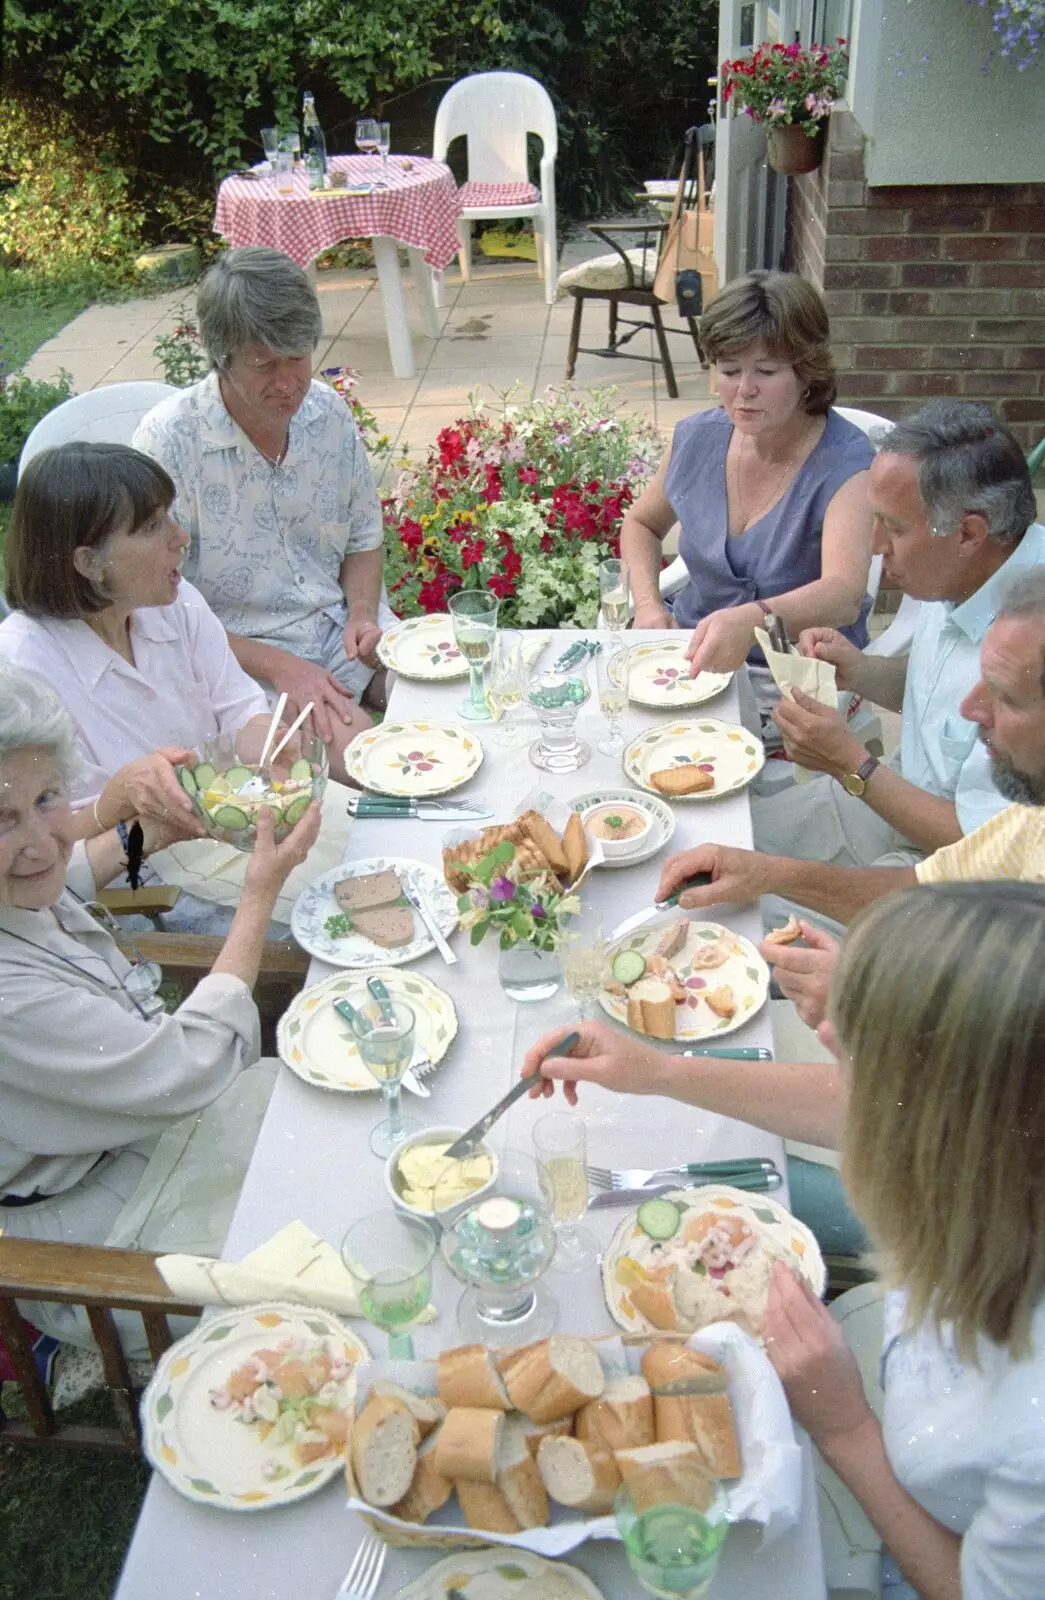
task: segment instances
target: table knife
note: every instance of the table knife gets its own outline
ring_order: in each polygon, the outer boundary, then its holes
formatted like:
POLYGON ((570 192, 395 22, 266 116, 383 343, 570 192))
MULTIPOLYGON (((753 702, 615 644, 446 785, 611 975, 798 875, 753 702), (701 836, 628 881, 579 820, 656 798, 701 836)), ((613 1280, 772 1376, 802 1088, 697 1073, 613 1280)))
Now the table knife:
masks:
POLYGON ((711 1057, 739 1061, 767 1061, 773 1059, 772 1051, 764 1047, 743 1047, 702 1046, 687 1048, 677 1053, 686 1057, 711 1057))
POLYGON ((361 796, 356 800, 348 802, 348 814, 359 820, 390 820, 457 821, 477 821, 493 816, 492 808, 484 807, 476 808, 472 805, 466 808, 449 803, 440 803, 404 798, 361 796))
MULTIPOLYGON (((518 1080, 504 1097, 499 1101, 475 1124, 466 1131, 444 1154, 452 1159, 461 1159, 470 1154, 494 1124, 513 1103, 540 1081, 538 1076, 532 1074, 518 1080)), ((574 1030, 549 1050, 548 1055, 558 1055, 568 1052, 579 1040, 579 1034, 574 1030)))
MULTIPOLYGON (((400 1081, 403 1087, 409 1092, 420 1098, 431 1098, 431 1091, 415 1073, 413 1061, 400 1081)), ((344 1021, 351 1023, 355 1020, 365 1021, 354 1007, 345 999, 333 1001, 334 1008, 344 1021)), ((415 1057, 420 1053, 421 1062, 427 1064, 422 1048, 418 1045, 415 1050, 415 1057)))
POLYGON ((391 999, 386 987, 381 979, 372 975, 365 980, 367 988, 373 998, 378 1004, 382 1017, 386 1023, 396 1026, 396 1018, 391 999))
POLYGON ((412 889, 404 884, 404 894, 421 918, 445 963, 449 965, 456 964, 457 958, 438 926, 434 916, 428 907, 419 889, 412 889))
POLYGON ((625 919, 612 930, 608 936, 609 941, 615 941, 636 930, 678 904, 681 893, 690 888, 710 885, 714 879, 712 873, 698 873, 686 879, 671 896, 625 919))

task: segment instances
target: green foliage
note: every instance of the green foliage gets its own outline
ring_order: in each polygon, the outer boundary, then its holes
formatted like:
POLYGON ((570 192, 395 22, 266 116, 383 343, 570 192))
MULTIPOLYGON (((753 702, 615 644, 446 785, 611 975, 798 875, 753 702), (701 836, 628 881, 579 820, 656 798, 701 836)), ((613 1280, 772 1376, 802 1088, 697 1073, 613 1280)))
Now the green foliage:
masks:
POLYGON ((16 375, 7 379, 0 391, 0 462, 16 461, 29 434, 41 418, 72 395, 72 377, 62 369, 56 382, 43 382, 16 375))
POLYGON ((175 310, 176 325, 172 333, 161 335, 154 344, 153 354, 163 369, 165 381, 172 386, 185 387, 197 382, 208 371, 208 364, 202 350, 198 326, 186 303, 182 302, 175 310))
POLYGON ((25 271, 0 268, 0 372, 18 370, 35 351, 91 303, 98 291, 97 281, 92 277, 39 281, 25 271))

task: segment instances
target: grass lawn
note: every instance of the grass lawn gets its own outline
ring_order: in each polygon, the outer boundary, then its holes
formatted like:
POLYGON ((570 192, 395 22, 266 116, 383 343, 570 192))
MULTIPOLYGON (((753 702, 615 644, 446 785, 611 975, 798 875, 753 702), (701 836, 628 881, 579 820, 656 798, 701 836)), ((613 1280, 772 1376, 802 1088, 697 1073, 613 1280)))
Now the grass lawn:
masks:
POLYGON ((97 298, 97 288, 89 283, 50 286, 37 282, 27 282, 16 273, 0 273, 0 365, 8 371, 17 371, 38 348, 97 298))

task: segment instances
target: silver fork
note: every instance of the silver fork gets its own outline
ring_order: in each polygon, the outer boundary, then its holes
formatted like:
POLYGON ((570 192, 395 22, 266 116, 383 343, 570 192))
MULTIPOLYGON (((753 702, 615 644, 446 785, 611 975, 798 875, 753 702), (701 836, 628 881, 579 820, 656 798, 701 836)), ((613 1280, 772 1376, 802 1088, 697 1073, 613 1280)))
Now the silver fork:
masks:
POLYGON ((387 1555, 387 1545, 374 1535, 366 1535, 357 1549, 350 1567, 342 1583, 334 1596, 334 1600, 372 1600, 379 1585, 387 1555))
POLYGON ((679 1175, 715 1181, 735 1187, 765 1190, 779 1186, 780 1175, 774 1163, 767 1158, 752 1158, 747 1160, 700 1163, 663 1167, 655 1169, 611 1169, 594 1166, 587 1166, 588 1179, 594 1188, 604 1191, 615 1191, 645 1186, 651 1179, 679 1175))

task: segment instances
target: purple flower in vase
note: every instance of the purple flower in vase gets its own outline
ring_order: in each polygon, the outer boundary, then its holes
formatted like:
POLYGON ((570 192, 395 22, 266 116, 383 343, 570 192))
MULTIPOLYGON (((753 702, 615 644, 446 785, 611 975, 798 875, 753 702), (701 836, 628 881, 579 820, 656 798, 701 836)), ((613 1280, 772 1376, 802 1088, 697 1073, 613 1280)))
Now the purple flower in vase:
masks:
POLYGON ((490 896, 492 901, 502 903, 512 900, 515 895, 516 886, 509 877, 501 876, 492 881, 490 888, 490 896))
POLYGON ((546 908, 536 902, 531 908, 531 915, 535 921, 544 920, 547 916, 546 908))

